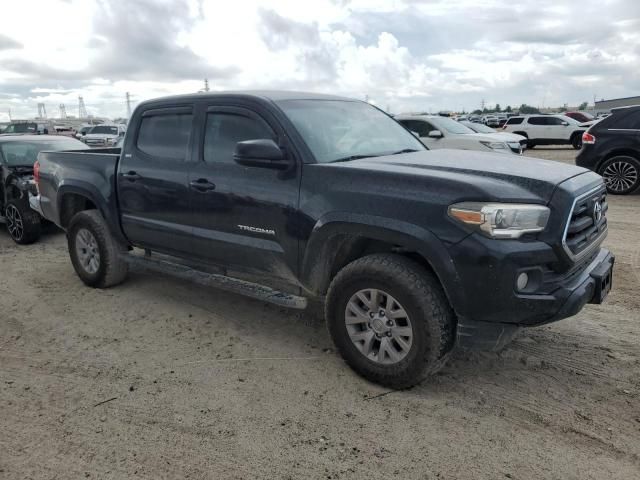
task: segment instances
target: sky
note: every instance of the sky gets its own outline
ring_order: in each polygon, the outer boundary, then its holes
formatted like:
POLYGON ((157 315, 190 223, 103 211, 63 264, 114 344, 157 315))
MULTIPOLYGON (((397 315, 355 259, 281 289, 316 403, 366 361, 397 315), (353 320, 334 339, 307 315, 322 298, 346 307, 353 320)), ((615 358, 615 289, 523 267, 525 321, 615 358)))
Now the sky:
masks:
POLYGON ((0 0, 0 121, 8 120, 9 108, 13 118, 35 117, 38 103, 44 103, 49 117, 58 116, 60 103, 65 105, 67 114, 78 115, 78 96, 82 95, 89 114, 111 117, 126 116, 125 92, 130 92, 133 107, 139 101, 164 95, 199 91, 207 77, 211 90, 280 89, 338 94, 370 101, 394 113, 410 111, 475 110, 484 101, 486 105, 574 106, 597 99, 640 95, 640 0, 532 0, 183 0, 0 0))

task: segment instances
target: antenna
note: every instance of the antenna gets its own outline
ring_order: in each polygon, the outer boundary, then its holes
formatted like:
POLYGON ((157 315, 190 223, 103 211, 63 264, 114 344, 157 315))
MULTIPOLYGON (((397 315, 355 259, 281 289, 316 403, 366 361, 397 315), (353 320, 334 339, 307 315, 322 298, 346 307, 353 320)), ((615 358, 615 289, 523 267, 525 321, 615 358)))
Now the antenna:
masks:
POLYGON ((60 104, 59 106, 60 116, 61 119, 67 119, 66 108, 64 104, 60 104))
POLYGON ((38 117, 41 118, 47 118, 46 110, 45 105, 44 103, 38 103, 38 117))
POLYGON ((87 118, 88 116, 84 101, 82 96, 78 96, 78 117, 81 118, 87 118))
POLYGON ((130 118, 131 116, 131 100, 130 93, 128 92, 126 92, 126 96, 127 112, 127 117, 130 118))

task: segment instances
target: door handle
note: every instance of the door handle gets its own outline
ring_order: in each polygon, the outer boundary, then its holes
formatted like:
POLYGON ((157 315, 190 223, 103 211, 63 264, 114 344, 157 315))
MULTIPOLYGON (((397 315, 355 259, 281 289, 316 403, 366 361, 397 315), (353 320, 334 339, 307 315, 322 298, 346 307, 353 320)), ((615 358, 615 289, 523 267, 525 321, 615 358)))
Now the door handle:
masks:
POLYGON ((201 179, 195 180, 190 182, 190 186, 195 189, 199 191, 204 192, 215 190, 216 186, 216 185, 203 178, 199 178, 201 179))
POLYGON ((122 177, 130 181, 135 181, 141 179, 141 176, 139 175, 134 171, 129 171, 129 172, 121 174, 122 177))

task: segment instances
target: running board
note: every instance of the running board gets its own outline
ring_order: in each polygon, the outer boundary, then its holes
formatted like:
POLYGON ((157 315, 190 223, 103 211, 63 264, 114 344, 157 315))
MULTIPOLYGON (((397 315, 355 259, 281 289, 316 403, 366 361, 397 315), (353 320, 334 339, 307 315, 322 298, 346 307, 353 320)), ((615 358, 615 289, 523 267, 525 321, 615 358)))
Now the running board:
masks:
POLYGON ((197 271, 186 266, 148 256, 130 255, 125 255, 126 261, 137 271, 159 273, 165 274, 208 287, 212 287, 285 307, 304 310, 307 306, 307 298, 285 293, 258 284, 221 275, 197 271))

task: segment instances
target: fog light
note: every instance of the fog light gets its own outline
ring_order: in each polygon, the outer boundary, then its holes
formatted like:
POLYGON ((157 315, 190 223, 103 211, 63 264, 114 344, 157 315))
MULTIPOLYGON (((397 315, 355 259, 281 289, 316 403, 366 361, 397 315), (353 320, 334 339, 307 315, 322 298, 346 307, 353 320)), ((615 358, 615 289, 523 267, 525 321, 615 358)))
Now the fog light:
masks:
POLYGON ((528 274, 523 272, 518 275, 516 283, 517 289, 521 291, 525 289, 527 286, 529 279, 528 274))

